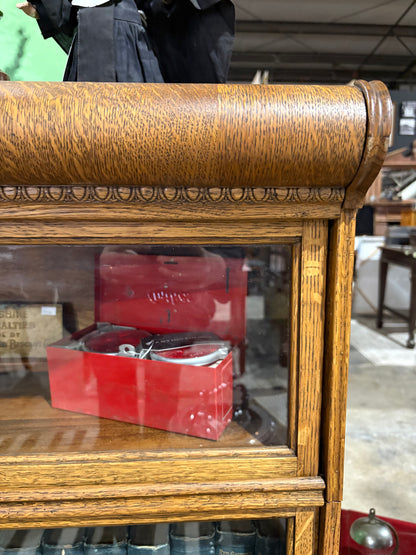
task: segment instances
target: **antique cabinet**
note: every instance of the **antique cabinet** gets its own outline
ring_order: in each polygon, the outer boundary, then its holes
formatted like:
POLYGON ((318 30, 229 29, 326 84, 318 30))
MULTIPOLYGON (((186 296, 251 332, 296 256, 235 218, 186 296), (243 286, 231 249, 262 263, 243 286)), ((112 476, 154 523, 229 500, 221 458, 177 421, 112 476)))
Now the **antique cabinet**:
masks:
MULTIPOLYGON (((234 376, 234 416, 218 440, 212 440, 50 407, 46 354, 30 355, 28 338, 12 351, 3 340, 0 363, 3 389, 0 401, 0 527, 5 528, 41 528, 165 522, 284 518, 286 523, 286 554, 337 554, 343 481, 343 460, 355 215, 382 164, 390 132, 391 112, 389 93, 382 83, 358 81, 345 86, 163 85, 76 83, 2 83, 0 89, 0 212, 1 300, 3 312, 40 305, 46 314, 62 315, 59 334, 67 335, 94 322, 96 259, 104 252, 135 256, 182 254, 188 249, 202 263, 236 257, 249 278, 244 290, 247 338, 242 340, 234 376), (269 386, 262 376, 262 364, 267 364, 269 377, 278 373, 281 379, 269 386), (278 397, 275 413, 260 402, 264 394, 271 406, 278 397), (238 397, 238 393, 255 402, 250 411, 238 397)), ((187 288, 204 281, 211 272, 209 264, 195 273, 187 288)), ((185 289, 182 296, 163 297, 172 306, 189 298, 185 289)), ((22 327, 38 327, 44 347, 46 328, 36 320, 22 327)), ((205 304, 191 303, 191 315, 205 304)), ((175 393, 186 392, 186 382, 175 393)), ((164 294, 155 288, 153 298, 164 294)))
POLYGON ((365 203, 373 208, 373 235, 385 236, 388 231, 388 227, 394 225, 414 225, 415 219, 415 200, 411 198, 402 198, 401 193, 412 181, 412 176, 416 168, 416 142, 414 142, 407 148, 401 148, 387 153, 381 170, 367 192, 365 203), (390 174, 394 175, 394 179, 390 178, 390 184, 389 179, 390 174), (387 179, 388 186, 385 182, 383 188, 383 181, 387 179))

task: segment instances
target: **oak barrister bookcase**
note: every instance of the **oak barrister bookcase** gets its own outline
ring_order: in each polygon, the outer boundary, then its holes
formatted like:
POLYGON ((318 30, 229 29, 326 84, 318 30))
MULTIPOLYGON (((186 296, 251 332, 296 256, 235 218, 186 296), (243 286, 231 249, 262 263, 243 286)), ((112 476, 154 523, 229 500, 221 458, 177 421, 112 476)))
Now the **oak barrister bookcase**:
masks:
MULTIPOLYGON (((316 553, 334 555, 338 550, 342 487, 355 215, 383 162, 390 132, 391 112, 389 93, 382 83, 358 81, 344 86, 167 85, 3 82, 0 87, 0 209, 1 305, 5 311, 42 307, 37 320, 21 326, 26 335, 13 343, 2 341, 0 362, 3 391, 0 400, 0 526, 6 528, 89 526, 158 522, 286 518, 286 553, 295 555, 316 553), (169 304, 172 315, 180 303, 189 301, 188 291, 202 296, 192 302, 190 316, 205 308, 205 291, 198 291, 198 282, 209 284, 213 261, 239 260, 246 283, 244 312, 246 336, 235 352, 233 418, 217 441, 51 407, 46 354, 33 353, 29 331, 36 328, 41 348, 49 337, 45 317, 62 312, 60 335, 66 337, 96 321, 96 267, 103 255, 124 257, 193 257, 204 265, 186 284, 183 293, 162 294, 163 285, 142 292, 151 311, 154 298, 169 304)), ((208 320, 220 326, 235 315, 227 303, 215 297, 208 320)), ((187 382, 178 385, 178 392, 186 394, 187 382)))

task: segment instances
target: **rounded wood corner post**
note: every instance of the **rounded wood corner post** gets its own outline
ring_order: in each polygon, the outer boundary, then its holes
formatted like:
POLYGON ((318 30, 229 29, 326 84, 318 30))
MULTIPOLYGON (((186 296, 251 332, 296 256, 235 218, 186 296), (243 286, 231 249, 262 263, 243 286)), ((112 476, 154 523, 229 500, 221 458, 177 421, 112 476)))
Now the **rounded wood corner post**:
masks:
POLYGON ((387 150, 392 127, 392 104, 390 94, 385 84, 379 81, 375 81, 369 82, 361 80, 356 80, 352 84, 361 91, 365 100, 367 111, 367 126, 366 139, 363 151, 361 162, 357 172, 352 182, 347 186, 345 199, 343 205, 343 209, 357 209, 362 206, 368 189, 371 185, 382 167, 387 150))
POLYGON ((389 93, 385 85, 379 81, 369 82, 358 80, 352 84, 363 93, 367 112, 367 123, 366 136, 360 164, 352 181, 347 187, 340 217, 330 223, 329 234, 328 269, 326 309, 324 361, 321 460, 321 470, 326 484, 325 495, 325 504, 320 510, 319 555, 332 555, 339 552, 341 506, 343 490, 346 411, 350 340, 350 329, 354 256, 355 222, 357 209, 361 207, 368 189, 381 169, 388 146, 392 122, 392 106, 389 93))
POLYGON ((343 493, 347 389, 349 365, 350 333, 354 255, 355 223, 356 210, 344 210, 338 219, 330 223, 329 234, 325 333, 324 344, 323 397, 321 424, 321 437, 320 470, 325 482, 325 504, 320 511, 319 555, 333 555, 339 551, 341 504, 343 493))

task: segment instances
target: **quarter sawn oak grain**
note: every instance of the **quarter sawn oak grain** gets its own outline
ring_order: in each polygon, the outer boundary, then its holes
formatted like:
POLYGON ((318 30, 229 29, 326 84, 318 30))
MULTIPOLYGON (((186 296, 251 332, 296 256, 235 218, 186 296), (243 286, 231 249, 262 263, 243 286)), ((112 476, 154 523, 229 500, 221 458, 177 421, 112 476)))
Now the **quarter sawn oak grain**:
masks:
MULTIPOLYGON (((266 448, 257 441, 247 448, 245 432, 234 422, 216 445, 159 431, 102 421, 90 446, 84 437, 93 426, 89 417, 56 413, 39 391, 0 400, 0 528, 103 525, 182 520, 208 520, 279 517, 287 518, 287 555, 334 555, 338 552, 342 486, 355 213, 383 162, 391 127, 391 101, 383 83, 358 81, 341 86, 277 85, 200 85, 0 82, 0 245, 42 245, 51 250, 60 245, 160 244, 289 245, 292 253, 287 445, 266 448)), ((87 302, 75 309, 87 318, 93 308, 87 302)), ((9 291, 10 300, 18 301, 18 290, 9 291)))

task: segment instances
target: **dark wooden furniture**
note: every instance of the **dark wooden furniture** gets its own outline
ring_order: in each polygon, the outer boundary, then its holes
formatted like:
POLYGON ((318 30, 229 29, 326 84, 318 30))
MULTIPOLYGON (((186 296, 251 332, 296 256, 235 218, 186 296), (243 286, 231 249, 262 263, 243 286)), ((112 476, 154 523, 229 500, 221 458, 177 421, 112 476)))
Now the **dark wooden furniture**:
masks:
POLYGON ((385 236, 388 232, 388 226, 399 225, 403 222, 404 215, 410 211, 414 205, 414 200, 403 201, 399 200, 388 200, 383 199, 369 203, 373 208, 373 234, 377 236, 385 236))
POLYGON ((416 248, 413 246, 385 246, 381 247, 380 263, 379 270, 379 287, 378 302, 377 325, 380 329, 383 324, 383 311, 386 309, 396 315, 408 321, 408 327, 409 335, 406 346, 413 349, 415 345, 414 336, 414 332, 416 321, 416 248), (386 306, 384 302, 388 269, 389 263, 408 268, 410 272, 411 279, 411 283, 409 305, 409 312, 407 316, 403 316, 403 314, 392 307, 386 306))
POLYGON ((373 208, 373 234, 383 236, 387 234, 387 230, 390 225, 413 225, 409 220, 408 214, 414 209, 415 200, 391 200, 381 197, 382 189, 383 173, 393 170, 412 170, 416 169, 416 142, 412 144, 412 150, 409 154, 409 148, 401 148, 387 153, 382 169, 369 189, 366 196, 366 203, 373 208))
MULTIPOLYGON (((217 443, 208 443, 194 438, 51 409, 43 388, 5 395, 0 400, 0 439, 4 440, 0 460, 0 525, 5 528, 49 527, 171 521, 237 519, 287 518, 287 554, 338 553, 342 490, 349 338, 356 211, 383 163, 391 128, 391 100, 384 84, 359 81, 343 86, 139 85, 84 83, 1 83, 0 88, 0 244, 8 249, 2 260, 15 259, 17 250, 29 263, 10 280, 10 290, 1 293, 16 301, 23 282, 29 287, 44 283, 42 258, 45 248, 50 262, 47 273, 59 272, 63 247, 68 247, 66 284, 83 283, 72 311, 83 322, 92 284, 88 266, 79 264, 85 250, 100 244, 113 249, 120 245, 248 246, 253 250, 262 245, 283 245, 290 249, 289 346, 287 435, 283 444, 266 446, 251 435, 249 443, 235 421, 217 443)), ((13 372, 13 366, 3 363, 5 372, 13 372)))

